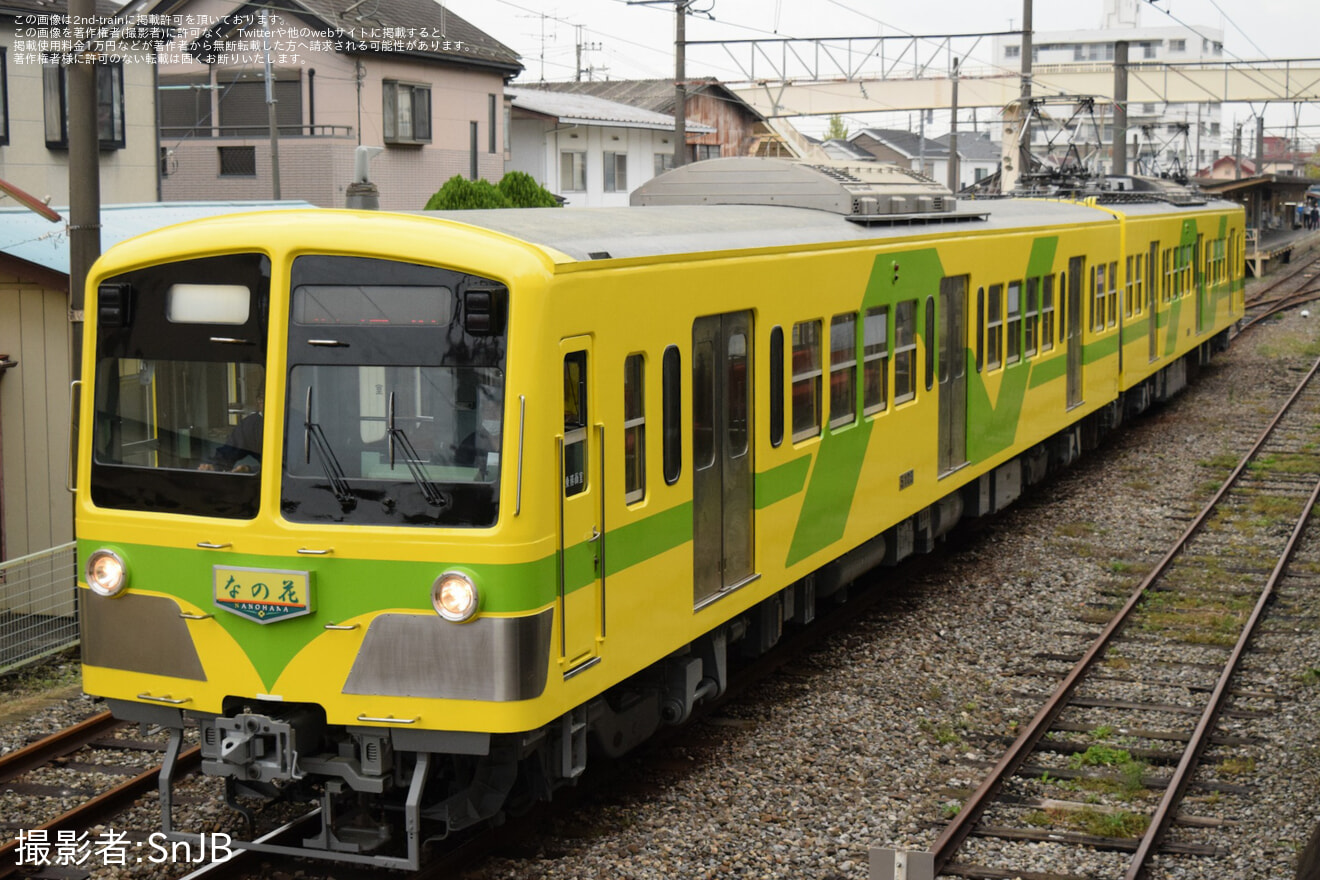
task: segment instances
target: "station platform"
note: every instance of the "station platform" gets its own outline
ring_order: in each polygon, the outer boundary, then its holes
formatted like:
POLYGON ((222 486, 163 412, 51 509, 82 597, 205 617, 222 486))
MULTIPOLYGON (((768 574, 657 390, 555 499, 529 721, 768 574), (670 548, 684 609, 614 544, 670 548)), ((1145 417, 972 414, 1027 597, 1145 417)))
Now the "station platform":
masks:
POLYGON ((1286 264, 1290 261, 1293 251, 1320 242, 1320 230, 1294 229, 1273 229, 1261 231, 1249 228, 1246 233, 1245 258, 1249 274, 1253 277, 1261 277, 1268 270, 1270 260, 1286 264))

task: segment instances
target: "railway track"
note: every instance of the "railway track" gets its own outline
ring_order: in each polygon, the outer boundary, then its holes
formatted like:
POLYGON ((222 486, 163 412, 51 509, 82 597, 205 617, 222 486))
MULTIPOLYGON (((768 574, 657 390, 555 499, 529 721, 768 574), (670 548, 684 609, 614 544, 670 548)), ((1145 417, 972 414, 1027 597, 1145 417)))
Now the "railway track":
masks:
MULTIPOLYGON (((63 803, 73 799, 75 805, 66 809, 57 808, 42 821, 25 813, 19 826, 9 824, 15 817, 0 817, 0 829, 6 842, 0 848, 0 879, 16 874, 20 866, 18 836, 21 831, 30 840, 35 836, 51 844, 45 859, 54 864, 57 857, 56 842, 62 839, 78 840, 80 835, 99 824, 114 825, 116 819, 157 786, 161 764, 155 760, 156 753, 165 751, 163 742, 123 735, 130 732, 130 724, 114 719, 109 712, 101 712, 0 758, 0 790, 7 796, 24 796, 33 800, 48 799, 63 803), (108 777, 121 780, 106 787, 103 780, 108 777)), ((195 747, 181 753, 175 773, 190 773, 200 762, 200 751, 195 747)), ((42 868, 43 857, 31 852, 22 861, 22 865, 42 868)), ((90 851, 92 842, 83 838, 78 849, 90 851)))
POLYGON ((1253 290, 1246 300, 1246 318, 1244 329, 1286 309, 1306 304, 1320 298, 1320 251, 1304 251, 1299 265, 1268 283, 1253 290))
POLYGON ((979 878, 1020 877, 1029 880, 1082 880, 1068 869, 1070 852, 1085 846, 1113 853, 1114 877, 1145 878, 1155 862, 1218 854, 1213 832, 1220 820, 1196 815, 1183 799, 1190 788, 1228 793, 1242 787, 1231 779, 1250 770, 1224 761, 1210 769, 1201 761, 1209 746, 1229 749, 1251 743, 1251 736, 1217 730, 1221 718, 1248 724, 1252 715, 1272 711, 1271 694, 1233 687, 1236 673, 1278 584, 1286 573, 1320 492, 1320 448, 1314 444, 1314 426, 1320 418, 1319 360, 1215 495, 1079 657, 1050 655, 1034 678, 1058 685, 931 848, 934 872, 942 875, 979 878), (1032 842, 1031 864, 993 863, 1010 842, 1032 842))

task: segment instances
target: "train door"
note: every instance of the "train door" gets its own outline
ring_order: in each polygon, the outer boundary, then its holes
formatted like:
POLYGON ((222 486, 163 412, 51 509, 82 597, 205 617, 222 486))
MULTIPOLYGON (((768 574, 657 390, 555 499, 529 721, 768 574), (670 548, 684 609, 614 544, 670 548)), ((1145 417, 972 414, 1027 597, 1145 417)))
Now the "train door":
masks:
POLYGON ((600 435, 590 420, 594 412, 591 338, 582 336, 561 340, 563 380, 563 433, 556 438, 559 466, 560 517, 558 591, 561 661, 567 674, 596 659, 604 622, 602 615, 604 576, 601 564, 603 536, 602 507, 603 488, 600 435))
POLYGON ((1071 408, 1082 403, 1083 342, 1082 325, 1083 312, 1082 305, 1083 282, 1085 271, 1085 259, 1081 257, 1074 257, 1069 260, 1066 319, 1067 323, 1066 385, 1067 407, 1071 408))
POLYGON ((1150 361, 1156 360, 1158 356, 1158 311, 1159 299, 1156 284, 1156 267, 1159 254, 1159 242, 1151 242, 1146 263, 1146 291, 1147 311, 1149 320, 1148 329, 1148 344, 1150 361))
POLYGON ((939 474, 946 474, 966 464, 966 293, 969 279, 965 276, 943 278, 940 285, 938 362, 939 390, 939 474))
POLYGON ((752 446, 752 323, 750 311, 700 317, 693 324, 693 510, 694 604, 699 607, 754 579, 754 493, 752 446))

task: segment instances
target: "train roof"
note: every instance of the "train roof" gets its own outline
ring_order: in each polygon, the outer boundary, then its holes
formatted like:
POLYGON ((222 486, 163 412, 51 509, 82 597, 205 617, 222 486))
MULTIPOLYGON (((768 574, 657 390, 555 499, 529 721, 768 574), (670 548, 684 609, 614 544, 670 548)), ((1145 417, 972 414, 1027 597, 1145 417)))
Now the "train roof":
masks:
MULTIPOLYGON (((1017 199, 959 202, 955 210, 930 219, 887 223, 860 223, 830 211, 788 207, 745 205, 663 206, 600 208, 532 209, 419 212, 423 214, 498 232, 563 255, 569 261, 655 257, 688 253, 692 254, 990 233, 1022 229, 1046 229, 1117 221, 1109 212, 1077 202, 1017 199)), ((1137 203, 1113 207, 1127 214, 1185 213, 1191 209, 1161 203, 1137 203)))

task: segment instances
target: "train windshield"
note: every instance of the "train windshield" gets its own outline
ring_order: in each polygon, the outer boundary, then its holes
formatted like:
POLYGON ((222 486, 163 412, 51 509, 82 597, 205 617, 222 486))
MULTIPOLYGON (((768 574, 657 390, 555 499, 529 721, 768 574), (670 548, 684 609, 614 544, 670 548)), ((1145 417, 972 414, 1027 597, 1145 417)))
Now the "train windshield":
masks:
POLYGON ((151 266, 104 281, 97 290, 96 361, 90 491, 94 502, 103 507, 234 518, 254 518, 258 512, 270 262, 260 254, 238 254, 151 266))
POLYGON ((304 256, 293 262, 287 400, 285 412, 281 514, 290 521, 309 522, 483 527, 496 523, 502 462, 506 294, 501 286, 489 280, 437 268, 367 258, 304 256))

